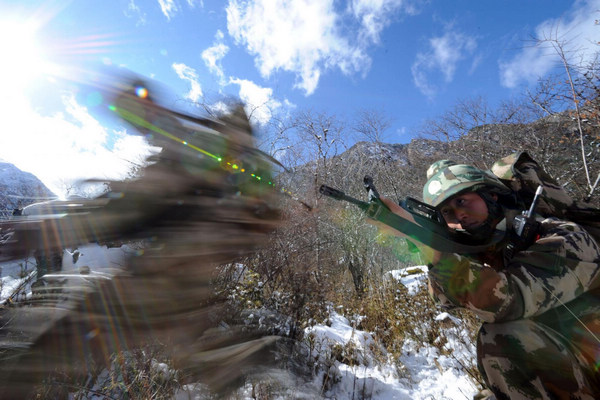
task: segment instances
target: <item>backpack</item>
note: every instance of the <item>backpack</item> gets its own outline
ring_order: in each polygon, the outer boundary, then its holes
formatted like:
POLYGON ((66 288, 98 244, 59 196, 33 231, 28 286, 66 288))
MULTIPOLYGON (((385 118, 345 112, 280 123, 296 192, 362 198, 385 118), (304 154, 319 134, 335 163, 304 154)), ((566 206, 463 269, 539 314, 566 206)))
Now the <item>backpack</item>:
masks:
POLYGON ((544 188, 535 211, 543 217, 556 217, 574 222, 582 226, 600 243, 600 209, 587 206, 573 200, 561 185, 556 182, 527 152, 516 152, 495 162, 491 169, 492 173, 498 177, 504 184, 515 192, 519 201, 527 208, 532 203, 536 190, 540 184, 544 188))

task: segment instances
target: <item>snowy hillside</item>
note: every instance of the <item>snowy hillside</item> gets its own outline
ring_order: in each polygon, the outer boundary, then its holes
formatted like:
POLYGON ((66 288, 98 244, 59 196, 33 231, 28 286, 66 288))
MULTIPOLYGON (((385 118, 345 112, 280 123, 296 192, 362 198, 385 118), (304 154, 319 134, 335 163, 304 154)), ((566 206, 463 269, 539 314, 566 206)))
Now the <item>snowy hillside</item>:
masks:
POLYGON ((12 164, 3 162, 0 162, 0 217, 10 215, 15 208, 20 208, 33 203, 57 197, 36 177, 30 173, 22 171, 12 164))
MULTIPOLYGON (((460 321, 451 321, 449 330, 447 348, 453 350, 454 358, 440 353, 437 348, 410 340, 405 341, 401 358, 394 361, 389 356, 387 362, 378 362, 375 353, 384 350, 378 349, 372 333, 353 329, 346 318, 332 311, 329 319, 330 326, 320 325, 307 329, 306 333, 317 344, 313 352, 313 357, 327 358, 335 348, 352 346, 359 362, 353 366, 337 361, 333 362, 328 371, 321 371, 313 383, 324 382, 325 374, 332 381, 322 393, 324 398, 337 399, 353 399, 357 398, 386 400, 399 399, 413 400, 422 399, 470 399, 478 391, 473 382, 462 369, 461 362, 475 355, 475 349, 471 346, 465 346, 459 335, 467 334, 460 329, 460 321)), ((442 314, 440 318, 452 320, 448 314, 442 314)))

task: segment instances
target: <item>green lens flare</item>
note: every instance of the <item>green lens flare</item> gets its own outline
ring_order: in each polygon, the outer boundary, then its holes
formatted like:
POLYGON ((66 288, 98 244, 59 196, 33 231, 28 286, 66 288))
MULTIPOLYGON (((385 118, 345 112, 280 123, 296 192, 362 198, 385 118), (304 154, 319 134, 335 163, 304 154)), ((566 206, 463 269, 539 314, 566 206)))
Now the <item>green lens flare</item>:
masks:
MULTIPOLYGON (((134 125, 140 126, 184 145, 212 158, 219 163, 223 162, 223 157, 213 154, 178 137, 147 121, 141 117, 123 108, 111 104, 108 106, 109 110, 117 113, 124 119, 134 125)), ((225 164, 240 173, 247 173, 246 169, 236 163, 226 162, 223 164, 225 164)), ((148 95, 147 89, 143 88, 136 88, 136 94, 137 96, 145 99, 148 95)), ((293 192, 281 187, 280 192, 293 197, 293 192)), ((249 174, 258 181, 262 181, 262 177, 254 173, 249 174)), ((268 185, 275 187, 272 181, 268 181, 268 185)), ((226 169, 225 165, 221 166, 226 169)))

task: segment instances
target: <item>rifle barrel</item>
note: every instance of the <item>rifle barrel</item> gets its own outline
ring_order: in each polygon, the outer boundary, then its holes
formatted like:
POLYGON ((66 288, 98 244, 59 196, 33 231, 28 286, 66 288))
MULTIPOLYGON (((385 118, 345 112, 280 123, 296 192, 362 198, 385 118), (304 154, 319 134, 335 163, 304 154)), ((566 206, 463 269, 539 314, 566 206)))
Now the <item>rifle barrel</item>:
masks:
POLYGON ((369 207, 369 203, 362 201, 347 195, 343 192, 337 189, 330 187, 326 185, 320 185, 319 192, 324 195, 333 198, 337 200, 341 200, 349 202, 358 206, 365 211, 369 207))

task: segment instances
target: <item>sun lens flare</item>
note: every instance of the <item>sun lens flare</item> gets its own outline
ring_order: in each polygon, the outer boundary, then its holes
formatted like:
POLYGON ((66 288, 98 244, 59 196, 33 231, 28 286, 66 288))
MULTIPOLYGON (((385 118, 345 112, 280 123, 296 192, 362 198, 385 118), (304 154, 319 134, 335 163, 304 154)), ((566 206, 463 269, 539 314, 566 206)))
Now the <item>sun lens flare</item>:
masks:
POLYGON ((140 86, 138 87, 136 87, 135 92, 138 97, 144 99, 148 97, 148 89, 144 87, 140 86))
POLYGON ((2 60, 0 64, 0 84, 4 90, 9 89, 20 89, 26 86, 28 82, 42 74, 47 65, 43 58, 41 50, 36 41, 35 35, 37 27, 32 23, 24 21, 16 21, 0 21, 0 52, 2 60))

